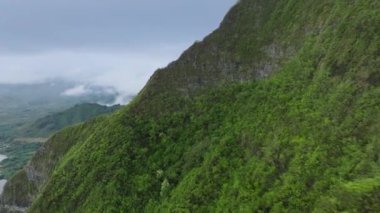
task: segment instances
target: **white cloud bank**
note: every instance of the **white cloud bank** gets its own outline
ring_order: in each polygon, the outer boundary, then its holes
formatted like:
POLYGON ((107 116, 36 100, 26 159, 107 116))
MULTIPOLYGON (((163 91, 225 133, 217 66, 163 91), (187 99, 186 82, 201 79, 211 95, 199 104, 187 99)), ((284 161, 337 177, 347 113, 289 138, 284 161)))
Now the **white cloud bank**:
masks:
POLYGON ((43 82, 50 79, 55 80, 59 79, 77 82, 77 86, 66 91, 64 95, 77 95, 91 92, 91 86, 114 87, 118 93, 125 96, 117 98, 124 101, 126 96, 134 95, 141 89, 155 70, 165 66, 172 61, 194 41, 202 38, 217 27, 225 13, 237 0, 186 0, 182 1, 174 0, 80 0, 59 0, 55 1, 43 0, 24 1, 6 0, 0 0, 0 83, 29 83, 43 82))
POLYGON ((77 86, 76 86, 72 88, 68 89, 61 93, 63 94, 60 95, 67 96, 80 96, 88 94, 90 91, 91 93, 91 91, 87 89, 85 85, 79 85, 77 86))
POLYGON ((0 83, 14 84, 21 83, 32 83, 43 82, 52 79, 60 79, 70 81, 78 82, 78 86, 64 92, 64 95, 81 95, 91 92, 86 85, 109 87, 113 87, 121 94, 129 95, 136 94, 143 86, 156 69, 165 66, 170 62, 176 59, 180 54, 189 44, 181 44, 177 45, 158 45, 157 47, 147 50, 133 51, 97 52, 75 51, 59 51, 38 53, 30 54, 0 55, 0 83))

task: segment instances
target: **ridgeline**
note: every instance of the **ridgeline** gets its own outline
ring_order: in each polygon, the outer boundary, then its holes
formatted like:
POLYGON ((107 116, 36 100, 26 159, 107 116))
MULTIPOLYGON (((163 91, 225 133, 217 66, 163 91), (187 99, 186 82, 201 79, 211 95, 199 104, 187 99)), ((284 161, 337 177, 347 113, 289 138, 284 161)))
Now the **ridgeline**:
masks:
POLYGON ((57 133, 39 150, 27 167, 11 180, 3 196, 3 204, 30 207, 29 212, 335 212, 343 211, 358 212, 375 212, 380 211, 380 44, 380 1, 356 0, 241 0, 229 12, 217 30, 185 51, 179 59, 163 69, 156 71, 142 91, 129 105, 107 117, 102 117, 57 133), (21 193, 12 197, 12 191, 21 193))

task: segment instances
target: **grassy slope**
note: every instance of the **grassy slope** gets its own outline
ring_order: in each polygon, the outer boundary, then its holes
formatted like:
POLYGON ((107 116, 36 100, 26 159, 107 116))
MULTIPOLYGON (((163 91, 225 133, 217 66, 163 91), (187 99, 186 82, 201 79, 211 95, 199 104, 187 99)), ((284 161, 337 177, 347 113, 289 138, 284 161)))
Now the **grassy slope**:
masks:
POLYGON ((232 10, 221 29, 206 39, 204 43, 197 44, 167 69, 158 71, 138 98, 128 107, 95 125, 95 131, 80 138, 58 163, 47 184, 29 212, 74 212, 165 211, 175 212, 212 211, 276 211, 305 212, 379 210, 380 188, 380 136, 378 130, 380 126, 379 51, 379 3, 375 1, 358 0, 284 1, 265 1, 245 0, 232 10), (228 83, 210 90, 201 90, 209 85, 217 85, 227 78, 232 81, 247 80, 250 75, 258 75, 262 63, 271 62, 276 56, 267 61, 268 54, 262 54, 263 47, 274 44, 285 54, 272 54, 281 57, 273 69, 280 71, 263 80, 240 83, 228 83), (255 23, 251 12, 259 7, 266 19, 258 22, 258 29, 249 25, 255 23), (226 67, 232 73, 214 76, 215 72, 226 67), (217 45, 216 55, 209 52, 209 45, 217 45), (169 79, 184 74, 188 76, 176 82, 169 79), (230 56, 235 60, 220 67, 213 65, 224 63, 230 56), (230 64, 238 63, 236 77, 230 64), (210 73, 205 71, 198 67, 210 67, 210 73), (200 94, 194 97, 192 91, 196 91, 200 94), (256 71, 250 72, 251 65, 256 71))

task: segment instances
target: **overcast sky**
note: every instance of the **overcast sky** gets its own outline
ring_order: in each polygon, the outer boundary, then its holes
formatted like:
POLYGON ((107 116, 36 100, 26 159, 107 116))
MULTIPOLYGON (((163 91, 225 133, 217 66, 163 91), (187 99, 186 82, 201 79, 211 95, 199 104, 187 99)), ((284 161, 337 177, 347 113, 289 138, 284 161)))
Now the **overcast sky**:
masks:
POLYGON ((128 94, 137 93, 156 69, 165 66, 179 56, 181 52, 195 41, 200 40, 217 27, 226 13, 237 0, 0 0, 0 83, 28 83, 39 82, 51 79, 61 78, 99 85, 113 86, 122 92, 128 94))

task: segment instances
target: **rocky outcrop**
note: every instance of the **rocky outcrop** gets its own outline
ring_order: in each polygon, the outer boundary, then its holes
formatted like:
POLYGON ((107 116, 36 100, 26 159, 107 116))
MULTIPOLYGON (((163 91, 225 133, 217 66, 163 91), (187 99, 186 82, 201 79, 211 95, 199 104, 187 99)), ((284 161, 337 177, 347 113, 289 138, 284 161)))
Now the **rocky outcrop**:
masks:
POLYGON ((218 29, 208 36, 201 42, 194 43, 189 49, 184 52, 178 60, 172 63, 164 69, 159 70, 153 75, 143 91, 149 94, 166 92, 174 88, 179 92, 186 95, 190 95, 202 88, 212 87, 223 83, 248 81, 268 76, 278 68, 282 60, 286 60, 286 56, 290 57, 294 52, 289 47, 285 48, 281 45, 270 40, 264 41, 260 41, 261 37, 260 32, 264 23, 268 21, 269 17, 267 14, 275 8, 278 1, 274 0, 270 0, 265 3, 258 1, 242 1, 232 8, 223 21, 218 29), (246 47, 246 51, 250 53, 248 58, 246 52, 241 52, 241 44, 245 40, 250 40, 254 47, 246 47), (252 15, 247 18, 245 11, 248 7, 252 15), (235 29, 248 23, 249 28, 239 29, 235 29))

